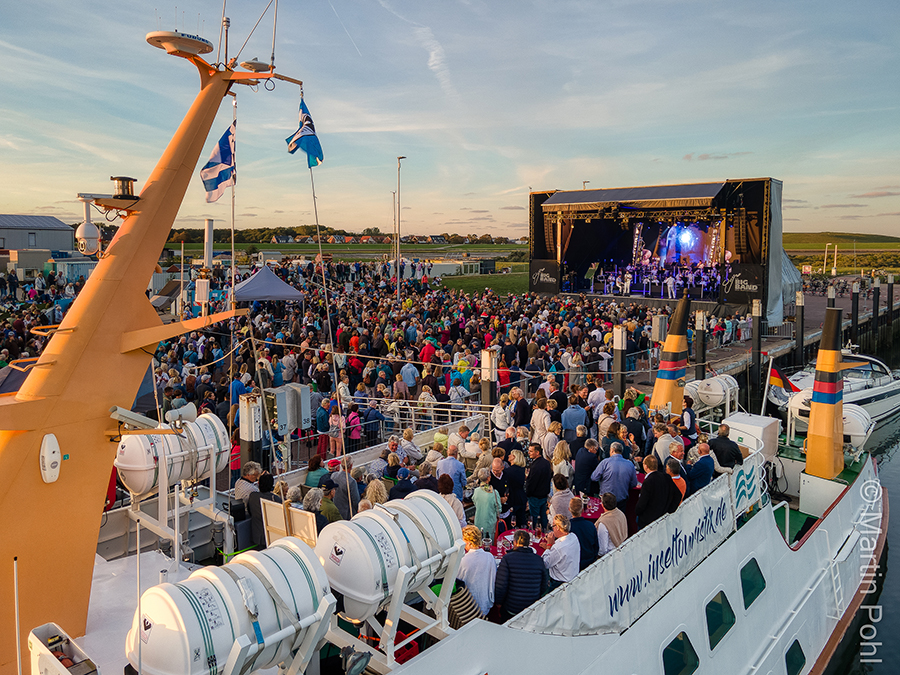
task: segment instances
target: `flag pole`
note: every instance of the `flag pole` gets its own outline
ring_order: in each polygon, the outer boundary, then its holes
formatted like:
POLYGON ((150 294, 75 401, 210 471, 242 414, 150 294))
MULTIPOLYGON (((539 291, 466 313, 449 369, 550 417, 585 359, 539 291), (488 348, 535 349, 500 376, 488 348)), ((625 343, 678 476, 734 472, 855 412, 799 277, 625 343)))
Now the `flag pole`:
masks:
POLYGON ((236 172, 236 152, 237 148, 236 137, 237 105, 237 101, 236 94, 229 92, 233 97, 233 116, 235 149, 232 157, 234 168, 233 178, 231 188, 231 290, 231 310, 236 309, 235 290, 236 265, 235 248, 235 194, 236 172))
POLYGON ((773 358, 769 357, 768 352, 763 352, 769 359, 769 365, 763 393, 762 400, 760 416, 764 416, 768 391, 770 387, 770 381, 774 362, 773 358))
MULTIPOLYGON (((321 271, 323 292, 325 301, 327 332, 332 352, 332 368, 334 379, 333 385, 336 395, 339 384, 335 356, 336 348, 331 321, 329 296, 327 282, 325 275, 325 263, 322 251, 320 228, 319 220, 317 210, 316 196, 314 182, 313 168, 310 166, 309 168, 314 214, 321 271)), ((342 414, 342 408, 339 394, 336 397, 339 414, 342 414)))

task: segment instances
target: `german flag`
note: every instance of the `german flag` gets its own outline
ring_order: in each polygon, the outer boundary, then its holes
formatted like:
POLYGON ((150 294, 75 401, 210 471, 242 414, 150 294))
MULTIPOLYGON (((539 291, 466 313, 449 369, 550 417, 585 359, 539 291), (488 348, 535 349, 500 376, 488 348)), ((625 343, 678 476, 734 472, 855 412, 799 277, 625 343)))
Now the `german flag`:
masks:
POLYGON ((771 386, 779 387, 789 392, 797 392, 801 391, 797 386, 792 383, 789 379, 783 376, 777 368, 773 365, 770 375, 769 384, 771 386))

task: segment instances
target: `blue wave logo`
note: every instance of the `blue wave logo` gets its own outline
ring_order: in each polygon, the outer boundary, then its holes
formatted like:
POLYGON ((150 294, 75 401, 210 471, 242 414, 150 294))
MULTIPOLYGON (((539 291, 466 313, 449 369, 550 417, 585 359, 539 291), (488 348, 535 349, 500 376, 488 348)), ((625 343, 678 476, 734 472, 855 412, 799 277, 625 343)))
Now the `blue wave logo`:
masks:
POLYGON ((735 493, 736 509, 740 509, 743 501, 749 501, 751 497, 756 491, 756 481, 755 470, 747 475, 742 467, 739 471, 735 479, 735 493))

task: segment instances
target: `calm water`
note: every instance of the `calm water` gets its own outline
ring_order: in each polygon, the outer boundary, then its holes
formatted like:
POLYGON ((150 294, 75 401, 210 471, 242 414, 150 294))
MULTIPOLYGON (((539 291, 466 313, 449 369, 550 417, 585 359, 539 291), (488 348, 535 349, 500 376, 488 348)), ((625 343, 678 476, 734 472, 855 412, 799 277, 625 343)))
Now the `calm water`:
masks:
MULTIPOLYGON (((859 634, 855 636, 856 642, 844 655, 835 672, 859 675, 866 673, 895 675, 900 667, 900 641, 896 640, 900 632, 900 570, 888 574, 889 550, 882 561, 882 576, 878 578, 881 588, 881 594, 875 604, 881 607, 881 622, 871 624, 867 621, 859 628, 873 645, 861 645, 859 634), (876 637, 871 636, 872 627, 877 631, 876 637), (866 662, 881 660, 877 663, 866 662)), ((900 554, 900 413, 876 428, 870 441, 871 449, 877 458, 880 478, 889 495, 893 512, 888 529, 888 548, 895 547, 894 556, 900 554)), ((896 345, 891 349, 882 350, 878 355, 894 369, 900 368, 900 345, 896 345)))

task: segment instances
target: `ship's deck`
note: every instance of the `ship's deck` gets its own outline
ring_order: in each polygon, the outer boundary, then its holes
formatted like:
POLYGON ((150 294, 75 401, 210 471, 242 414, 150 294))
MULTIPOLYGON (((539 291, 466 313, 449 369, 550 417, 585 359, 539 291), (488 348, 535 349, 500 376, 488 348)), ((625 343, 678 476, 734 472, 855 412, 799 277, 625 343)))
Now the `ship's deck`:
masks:
MULTIPOLYGON (((818 517, 800 511, 797 503, 792 500, 790 504, 791 511, 786 533, 784 518, 780 516, 775 517, 779 527, 789 544, 794 544, 806 527, 809 520, 816 521, 818 517)), ((852 485, 858 477, 864 466, 867 455, 863 453, 854 459, 851 455, 845 454, 845 465, 843 471, 833 480, 844 485, 852 485)), ((776 456, 782 459, 805 463, 806 456, 802 449, 803 437, 797 437, 791 443, 785 435, 781 435, 779 439, 779 448, 776 456)))

